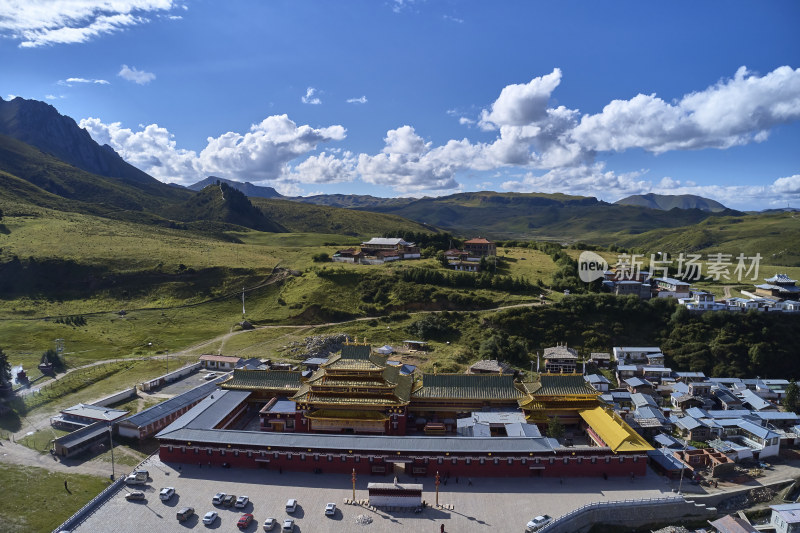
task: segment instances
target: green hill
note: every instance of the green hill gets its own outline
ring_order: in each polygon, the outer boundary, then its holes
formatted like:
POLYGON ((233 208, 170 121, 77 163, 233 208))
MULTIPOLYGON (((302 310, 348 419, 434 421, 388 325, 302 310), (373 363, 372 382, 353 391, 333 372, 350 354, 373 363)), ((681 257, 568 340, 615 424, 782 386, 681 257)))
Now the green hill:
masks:
POLYGON ((622 205, 631 205, 644 207, 648 207, 653 209, 670 210, 674 208, 683 209, 699 209, 704 211, 717 212, 725 211, 726 207, 717 201, 695 195, 683 194, 685 195, 662 195, 650 193, 641 195, 632 195, 614 202, 615 204, 622 205))
POLYGON ((198 220, 231 224, 266 232, 286 232, 286 228, 272 220, 250 202, 243 193, 221 181, 218 185, 209 185, 181 204, 173 206, 170 210, 170 215, 177 220, 190 222, 198 220))
POLYGON ((697 223, 715 215, 698 209, 664 211, 643 207, 609 204, 593 198, 558 194, 477 192, 458 194, 436 198, 424 198, 399 206, 388 206, 368 208, 372 211, 395 214, 419 222, 442 228, 462 236, 482 235, 497 239, 510 239, 578 241, 608 244, 618 241, 617 235, 639 234, 655 229, 679 227, 697 223))
POLYGON ((620 236, 618 243, 624 246, 634 247, 650 251, 662 251, 674 254, 682 252, 729 253, 735 256, 742 253, 749 257, 759 253, 765 263, 773 265, 800 266, 800 219, 795 212, 751 214, 746 215, 711 217, 696 224, 672 229, 658 229, 634 236, 620 236))
POLYGON ((435 228, 414 222, 396 215, 368 212, 321 205, 308 204, 284 200, 256 198, 250 198, 251 202, 260 209, 268 217, 293 232, 311 232, 337 234, 352 236, 378 236, 395 234, 399 231, 406 232, 437 232, 435 228))

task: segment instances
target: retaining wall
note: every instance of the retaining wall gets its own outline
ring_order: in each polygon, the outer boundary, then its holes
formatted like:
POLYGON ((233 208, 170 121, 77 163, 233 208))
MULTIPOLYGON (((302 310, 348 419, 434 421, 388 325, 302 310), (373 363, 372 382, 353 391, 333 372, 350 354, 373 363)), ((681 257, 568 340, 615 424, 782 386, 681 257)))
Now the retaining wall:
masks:
POLYGON ((681 497, 598 502, 586 505, 558 518, 538 531, 542 533, 586 533, 595 525, 618 526, 631 528, 671 522, 676 523, 687 520, 704 520, 715 517, 717 513, 717 509, 705 505, 685 500, 681 497))
POLYGON ((136 396, 136 387, 132 387, 119 392, 118 392, 103 398, 94 402, 88 405, 99 406, 104 407, 110 405, 132 398, 136 396))

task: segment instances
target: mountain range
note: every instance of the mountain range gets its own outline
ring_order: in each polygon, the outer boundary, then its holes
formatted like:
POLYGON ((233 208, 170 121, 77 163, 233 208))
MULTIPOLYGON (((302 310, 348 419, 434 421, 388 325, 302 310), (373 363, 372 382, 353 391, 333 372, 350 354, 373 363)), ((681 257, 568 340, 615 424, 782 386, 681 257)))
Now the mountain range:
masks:
POLYGON ((35 205, 63 211, 72 211, 144 224, 208 232, 222 232, 236 228, 270 232, 305 232, 360 236, 393 234, 399 232, 435 232, 444 230, 465 238, 478 235, 500 240, 549 240, 650 248, 655 244, 684 251, 728 246, 743 234, 752 235, 754 243, 782 258, 795 240, 791 211, 760 215, 737 212, 709 199, 688 195, 634 195, 612 204, 590 197, 563 194, 471 192, 432 198, 381 198, 368 195, 331 194, 306 197, 284 197, 274 189, 212 176, 189 187, 164 184, 124 161, 111 147, 98 145, 72 118, 61 115, 54 107, 42 102, 19 98, 9 101, 0 99, 0 200, 15 205, 35 205), (764 217, 779 217, 782 222, 764 232, 764 217))

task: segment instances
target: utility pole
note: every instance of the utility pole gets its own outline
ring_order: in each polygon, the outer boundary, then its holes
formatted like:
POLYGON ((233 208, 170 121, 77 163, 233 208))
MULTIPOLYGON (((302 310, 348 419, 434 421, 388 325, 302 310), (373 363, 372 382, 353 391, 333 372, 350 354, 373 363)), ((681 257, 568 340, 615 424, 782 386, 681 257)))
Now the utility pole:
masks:
POLYGON ((439 494, 440 476, 438 471, 437 470, 435 478, 436 496, 436 500, 435 504, 438 509, 439 505, 439 494))
POLYGON ((245 317, 245 289, 243 286, 242 293, 242 311, 243 321, 245 317))
POLYGON ((113 433, 113 427, 109 422, 109 437, 111 453, 112 471, 111 478, 112 482, 115 478, 114 454, 113 437, 112 438, 113 433))
POLYGON ((354 468, 353 467, 352 474, 352 498, 354 502, 355 500, 355 490, 356 476, 356 472, 354 468))

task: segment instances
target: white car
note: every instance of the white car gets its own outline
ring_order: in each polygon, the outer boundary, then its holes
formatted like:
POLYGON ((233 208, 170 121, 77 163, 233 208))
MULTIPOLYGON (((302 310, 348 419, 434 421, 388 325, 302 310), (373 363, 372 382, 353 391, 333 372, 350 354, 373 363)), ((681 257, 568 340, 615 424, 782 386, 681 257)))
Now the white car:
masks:
POLYGON ((175 493, 175 489, 172 487, 165 487, 167 488, 162 488, 159 494, 160 499, 163 501, 168 501, 175 493))
POLYGON ((210 380, 216 378, 216 373, 208 373, 202 378, 205 380, 210 380))
POLYGON ((282 528, 282 533, 292 533, 294 530, 294 519, 290 518, 284 520, 282 528))
POLYGON ((246 507, 249 501, 249 500, 248 496, 239 496, 236 501, 234 505, 234 507, 238 508, 242 508, 246 507))
POLYGON ((213 524, 216 520, 219 514, 215 511, 208 511, 204 516, 202 520, 205 525, 209 525, 213 524))
POLYGON ((217 505, 221 505, 226 496, 226 494, 221 492, 216 494, 215 495, 212 499, 212 504, 217 505))
POLYGON ((297 507, 297 500, 295 499, 289 499, 286 504, 285 507, 286 512, 290 514, 295 512, 297 507))
POLYGON ((548 515, 541 515, 534 518, 526 524, 526 532, 529 533, 536 531, 540 529, 547 524, 551 522, 552 518, 548 515))
POLYGON ((336 507, 335 503, 328 503, 325 508, 324 512, 326 516, 334 516, 336 513, 336 507))
POLYGON ((265 519, 263 526, 264 531, 269 531, 273 530, 277 523, 276 519, 272 517, 270 517, 265 519))

